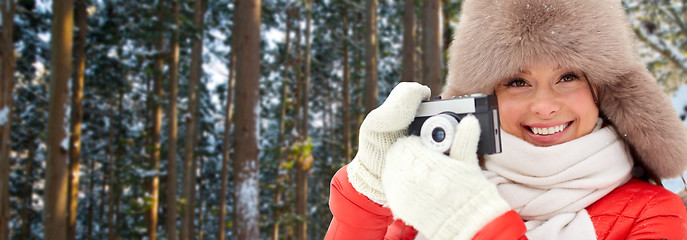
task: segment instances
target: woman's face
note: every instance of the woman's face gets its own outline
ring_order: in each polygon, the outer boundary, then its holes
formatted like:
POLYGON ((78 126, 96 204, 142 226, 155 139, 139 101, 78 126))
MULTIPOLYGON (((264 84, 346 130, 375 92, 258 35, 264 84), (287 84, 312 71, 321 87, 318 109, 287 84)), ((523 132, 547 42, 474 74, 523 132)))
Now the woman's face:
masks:
POLYGON ((528 67, 512 77, 501 81, 495 90, 498 100, 501 124, 503 130, 536 146, 550 146, 570 141, 590 133, 595 127, 599 112, 593 99, 589 84, 582 73, 566 68, 561 68, 544 63, 528 67))

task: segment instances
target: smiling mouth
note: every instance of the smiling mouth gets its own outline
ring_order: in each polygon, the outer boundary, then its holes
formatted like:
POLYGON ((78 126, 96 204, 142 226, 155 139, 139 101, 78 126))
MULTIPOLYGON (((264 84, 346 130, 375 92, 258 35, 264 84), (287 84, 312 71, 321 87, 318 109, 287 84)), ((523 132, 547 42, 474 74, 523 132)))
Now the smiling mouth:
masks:
POLYGON ((535 134, 540 135, 549 135, 557 133, 562 131, 567 128, 570 124, 570 122, 557 126, 546 128, 529 127, 530 131, 535 134))

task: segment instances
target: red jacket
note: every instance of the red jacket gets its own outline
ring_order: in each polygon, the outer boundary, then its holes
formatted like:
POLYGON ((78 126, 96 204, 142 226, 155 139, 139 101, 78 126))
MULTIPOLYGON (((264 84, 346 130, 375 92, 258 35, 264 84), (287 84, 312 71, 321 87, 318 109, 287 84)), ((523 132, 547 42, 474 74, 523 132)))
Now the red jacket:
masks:
MULTIPOLYGON (((617 188, 607 195, 587 208, 589 214, 594 225, 598 239, 687 239, 687 210, 681 199, 675 194, 662 187, 647 183, 637 179, 633 179, 617 188)), ((357 240, 366 239, 414 239, 417 234, 416 230, 406 225, 400 220, 394 220, 390 210, 370 200, 355 190, 348 180, 347 170, 344 166, 335 175, 331 182, 331 188, 329 204, 334 217, 330 225, 325 239, 353 239, 357 240)), ((509 211, 486 225, 472 239, 525 239, 525 228, 523 220, 513 211, 509 211)))

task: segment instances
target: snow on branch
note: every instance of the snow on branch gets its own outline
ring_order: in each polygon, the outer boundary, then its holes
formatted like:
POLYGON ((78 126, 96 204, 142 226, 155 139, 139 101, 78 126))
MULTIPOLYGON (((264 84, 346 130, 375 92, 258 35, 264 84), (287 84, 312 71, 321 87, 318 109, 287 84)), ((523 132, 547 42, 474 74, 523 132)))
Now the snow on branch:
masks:
POLYGON ((644 42, 671 62, 684 71, 687 72, 687 59, 684 57, 679 49, 663 39, 651 33, 647 32, 646 28, 637 20, 634 18, 630 17, 632 22, 633 28, 637 36, 640 40, 644 42))
POLYGON ((684 35, 687 35, 687 24, 680 16, 675 6, 669 6, 671 7, 661 8, 661 11, 665 12, 664 13, 664 14, 669 15, 672 19, 677 24, 684 35))

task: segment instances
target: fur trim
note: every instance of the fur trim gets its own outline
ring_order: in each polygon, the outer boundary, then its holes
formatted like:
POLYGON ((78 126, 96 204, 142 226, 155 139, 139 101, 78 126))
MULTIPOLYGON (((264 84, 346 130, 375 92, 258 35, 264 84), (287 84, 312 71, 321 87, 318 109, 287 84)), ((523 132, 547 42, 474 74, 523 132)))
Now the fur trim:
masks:
POLYGON ((620 0, 517 0, 513 1, 495 0, 468 0, 463 3, 463 12, 449 50, 447 83, 442 96, 447 97, 478 93, 491 94, 500 81, 512 76, 525 67, 544 61, 584 72, 590 82, 599 92, 600 110, 613 124, 641 162, 655 176, 663 178, 679 176, 687 165, 687 131, 677 115, 665 93, 660 90, 655 81, 639 60, 633 48, 633 32, 620 0))

